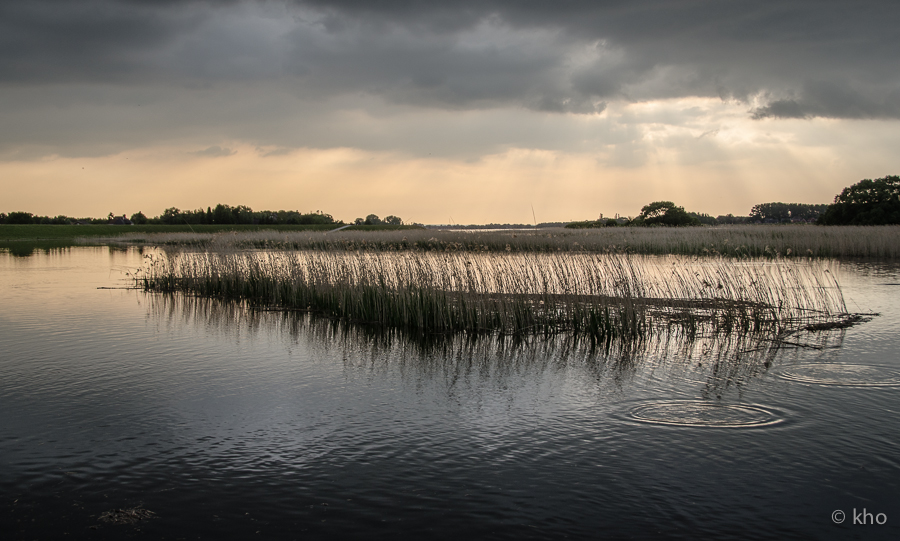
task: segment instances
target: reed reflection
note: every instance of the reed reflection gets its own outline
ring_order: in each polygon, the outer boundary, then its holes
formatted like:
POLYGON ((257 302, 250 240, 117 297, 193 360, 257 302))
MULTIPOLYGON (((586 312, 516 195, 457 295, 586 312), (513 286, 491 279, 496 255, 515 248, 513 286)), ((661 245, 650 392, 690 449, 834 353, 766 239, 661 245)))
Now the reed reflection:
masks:
POLYGON ((657 386, 710 399, 740 398, 743 388, 792 355, 807 354, 841 347, 846 327, 792 331, 775 336, 768 332, 715 331, 674 326, 635 338, 598 342, 566 334, 548 336, 452 333, 427 335, 327 318, 301 311, 260 309, 241 302, 175 294, 143 293, 149 317, 170 326, 191 325, 236 340, 248 334, 264 340, 283 340, 288 348, 301 347, 339 353, 328 357, 341 358, 346 377, 376 377, 395 374, 408 381, 438 385, 452 395, 462 387, 507 388, 516 382, 533 381, 560 374, 572 374, 603 391, 625 392, 657 386))

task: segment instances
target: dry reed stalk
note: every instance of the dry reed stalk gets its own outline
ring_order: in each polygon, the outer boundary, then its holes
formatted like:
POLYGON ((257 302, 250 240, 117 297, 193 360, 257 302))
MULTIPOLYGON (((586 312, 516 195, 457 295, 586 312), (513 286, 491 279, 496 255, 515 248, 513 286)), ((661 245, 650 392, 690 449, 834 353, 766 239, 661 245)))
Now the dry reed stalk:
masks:
POLYGON ((696 328, 701 321, 723 330, 772 328, 779 330, 843 313, 845 309, 837 284, 822 263, 775 261, 740 261, 718 258, 652 257, 628 254, 552 253, 382 252, 247 250, 175 251, 153 258, 140 279, 145 289, 241 299, 256 305, 316 311, 334 317, 429 333, 467 332, 495 332, 511 334, 573 332, 604 341, 618 336, 640 336, 656 321, 696 328))

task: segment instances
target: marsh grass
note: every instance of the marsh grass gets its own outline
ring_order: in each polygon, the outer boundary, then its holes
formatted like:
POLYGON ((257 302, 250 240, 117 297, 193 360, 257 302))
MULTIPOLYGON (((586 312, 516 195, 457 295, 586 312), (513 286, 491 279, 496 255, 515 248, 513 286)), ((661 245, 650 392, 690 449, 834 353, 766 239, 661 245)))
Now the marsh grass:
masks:
POLYGON ((485 252, 579 252, 602 253, 608 252, 655 255, 672 254, 696 256, 721 256, 733 258, 869 258, 890 259, 900 257, 900 226, 857 226, 825 227, 806 225, 739 225, 697 228, 625 227, 580 230, 566 229, 472 231, 435 230, 314 232, 310 231, 250 231, 213 234, 185 233, 124 235, 108 241, 178 246, 203 246, 212 250, 231 249, 278 249, 301 250, 485 252))
POLYGON ((739 261, 723 258, 654 257, 623 253, 512 253, 436 251, 256 250, 221 249, 200 251, 170 250, 147 256, 147 265, 134 276, 141 286, 148 290, 234 299, 258 308, 313 311, 334 318, 429 334, 465 333, 511 335, 567 333, 597 341, 640 338, 655 329, 675 326, 690 332, 768 331, 777 333, 801 325, 831 320, 846 311, 838 285, 824 263, 785 261, 739 261))

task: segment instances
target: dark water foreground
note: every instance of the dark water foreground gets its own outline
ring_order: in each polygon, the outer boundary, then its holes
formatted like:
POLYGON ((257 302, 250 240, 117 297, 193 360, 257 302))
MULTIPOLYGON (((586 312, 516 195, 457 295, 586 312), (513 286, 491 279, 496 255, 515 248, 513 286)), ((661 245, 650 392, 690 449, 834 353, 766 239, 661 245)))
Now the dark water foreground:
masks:
POLYGON ((781 344, 753 338, 721 337, 691 341, 678 334, 602 351, 565 340, 469 340, 419 341, 385 336, 300 315, 250 311, 218 302, 151 295, 131 290, 96 288, 127 285, 121 272, 140 265, 140 253, 99 248, 74 248, 19 257, 0 252, 0 538, 7 539, 244 539, 393 538, 576 539, 900 539, 900 279, 897 268, 845 263, 840 276, 851 311, 882 313, 859 327, 798 335, 781 344))

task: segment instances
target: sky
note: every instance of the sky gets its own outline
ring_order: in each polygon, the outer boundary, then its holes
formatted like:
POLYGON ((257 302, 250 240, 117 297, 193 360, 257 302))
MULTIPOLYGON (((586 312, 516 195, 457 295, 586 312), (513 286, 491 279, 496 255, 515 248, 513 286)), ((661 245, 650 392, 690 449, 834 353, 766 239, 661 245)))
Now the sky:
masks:
POLYGON ((842 188, 860 180, 900 173, 900 11, 894 1, 595 0, 319 1, 32 0, 0 3, 0 213, 21 210, 43 215, 161 214, 165 208, 196 209, 223 203, 272 210, 322 211, 346 222, 372 213, 420 223, 523 223, 596 219, 600 214, 634 216, 651 201, 670 200, 696 213, 747 215, 754 204, 768 202, 829 203, 842 188))

